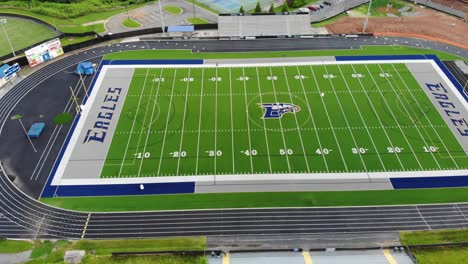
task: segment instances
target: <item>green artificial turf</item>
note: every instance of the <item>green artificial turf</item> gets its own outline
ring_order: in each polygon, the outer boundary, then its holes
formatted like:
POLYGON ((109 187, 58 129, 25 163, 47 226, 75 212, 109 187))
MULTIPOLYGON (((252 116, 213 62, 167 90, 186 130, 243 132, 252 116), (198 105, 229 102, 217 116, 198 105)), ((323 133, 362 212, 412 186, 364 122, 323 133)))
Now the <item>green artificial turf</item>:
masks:
POLYGON ((228 208, 251 208, 274 207, 299 207, 322 206, 356 206, 379 205, 424 204, 458 202, 468 202, 468 188, 448 188, 446 189, 426 189, 404 190, 366 191, 345 191, 323 192, 284 192, 274 193, 270 192, 260 193, 225 193, 201 194, 155 195, 131 196, 99 197, 77 197, 55 198, 41 198, 42 202, 55 206, 73 210, 97 212, 122 211, 141 211, 164 210, 191 209, 228 208))
MULTIPOLYGON (((0 17, 1 19, 6 18, 7 20, 5 27, 8 37, 12 46, 15 51, 19 50, 53 37, 56 36, 54 31, 40 24, 24 19, 17 18, 11 17, 0 17)), ((2 26, 0 26, 0 56, 7 54, 12 52, 6 36, 2 26)))

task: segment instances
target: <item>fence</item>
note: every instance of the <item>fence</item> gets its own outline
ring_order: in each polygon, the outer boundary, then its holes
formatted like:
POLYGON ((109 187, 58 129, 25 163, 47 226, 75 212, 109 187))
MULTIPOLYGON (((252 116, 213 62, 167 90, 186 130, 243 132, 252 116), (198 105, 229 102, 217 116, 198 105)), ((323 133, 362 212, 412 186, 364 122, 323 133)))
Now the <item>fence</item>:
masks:
POLYGON ((433 2, 430 0, 411 0, 411 2, 412 2, 424 5, 443 12, 462 18, 465 18, 468 14, 462 11, 458 10, 456 10, 447 6, 437 3, 433 2))

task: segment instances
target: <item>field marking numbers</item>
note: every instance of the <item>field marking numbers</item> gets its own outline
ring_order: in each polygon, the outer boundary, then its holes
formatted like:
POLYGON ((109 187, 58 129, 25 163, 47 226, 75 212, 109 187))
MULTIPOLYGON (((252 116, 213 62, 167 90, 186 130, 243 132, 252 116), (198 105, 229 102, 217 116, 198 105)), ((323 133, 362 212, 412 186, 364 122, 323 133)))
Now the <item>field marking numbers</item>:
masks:
POLYGON ((235 173, 235 162, 234 143, 234 134, 233 115, 233 107, 232 84, 232 71, 230 66, 229 68, 229 79, 230 97, 230 109, 231 127, 231 135, 232 161, 232 171, 234 175, 235 173))
MULTIPOLYGON (((149 68, 148 68, 146 73, 144 82, 143 87, 141 90, 139 100, 137 105, 137 109, 135 111, 135 117, 132 123, 131 132, 133 132, 136 120, 137 113, 138 113, 141 102, 143 92, 144 92, 146 85, 147 77, 148 79, 149 68)), ((125 161, 127 154, 129 146, 132 136, 133 133, 131 133, 128 139, 127 143, 119 170, 118 177, 120 177, 122 172, 125 161)))
MULTIPOLYGON (((369 130, 368 127, 367 122, 366 124, 365 119, 362 114, 360 108, 357 103, 353 94, 345 77, 344 79, 345 85, 347 88, 355 106, 355 108, 359 111, 357 111, 363 124, 366 129, 367 133, 376 152, 380 162, 384 170, 386 170, 385 164, 384 163, 381 157, 377 147, 369 130)), ((343 73, 339 65, 337 65, 341 75, 343 75, 343 73)), ((359 153, 365 154, 367 151, 363 153, 359 151, 359 153)))
MULTIPOLYGON (((336 132, 335 134, 333 123, 332 123, 329 115, 328 110, 326 107, 323 97, 320 97, 321 101, 323 106, 328 120, 331 128, 332 133, 334 137, 336 143, 344 165, 347 173, 349 171, 347 165, 347 164, 344 158, 343 153, 337 139, 336 132)), ((320 87, 315 76, 315 74, 311 65, 309 65, 310 70, 314 77, 313 78, 315 81, 317 89, 320 87)))
MULTIPOLYGON (((264 136, 267 150, 267 154, 269 165, 270 173, 273 173, 272 169, 270 153, 269 145, 266 127, 266 121, 262 117, 264 136)), ((256 68, 257 80, 257 84, 259 95, 260 100, 260 104, 262 104, 263 103, 262 98, 261 87, 258 69, 258 67, 254 67, 256 68)))
MULTIPOLYGON (((307 157, 306 152, 306 150, 303 142, 302 135, 297 117, 296 113, 295 115, 294 113, 295 123, 296 121, 297 130, 301 144, 305 161, 306 162, 307 172, 311 173, 310 172, 310 168, 307 157)), ((288 92, 292 105, 293 103, 293 99, 292 97, 288 79, 285 67, 283 65, 283 72, 286 77, 285 79, 286 81, 288 92)), ((294 77, 298 77, 295 79, 300 80, 305 79, 305 76, 303 75, 297 75, 294 77)))
MULTIPOLYGON (((427 116, 428 115, 424 115, 426 120, 427 120, 430 125, 447 152, 451 158, 458 170, 460 168, 453 156, 442 139, 440 135, 435 128, 435 127, 427 116)), ((416 102, 419 108, 422 110, 422 108, 417 99, 416 101, 416 98, 413 93, 410 92, 411 95, 416 102)), ((396 69, 394 65, 392 63, 392 67, 400 79, 401 81, 402 79, 402 78, 398 71, 396 69)), ((410 89, 406 83, 404 81, 404 84, 407 90, 411 90, 410 89)))
MULTIPOLYGON (((246 119, 248 132, 248 136, 249 150, 252 150, 251 140, 250 127, 249 110, 248 112, 249 107, 247 97, 247 92, 246 83, 244 79, 243 84, 244 88, 244 92, 245 96, 244 96, 246 108, 246 119)), ((254 173, 253 168, 253 159, 251 154, 250 157, 250 161, 251 171, 252 175, 254 173)), ((243 74, 245 77, 245 68, 242 68, 243 74)))
MULTIPOLYGON (((157 101, 159 93, 161 82, 159 82, 158 85, 153 107, 150 119, 150 124, 148 127, 145 143, 144 147, 143 152, 146 152, 146 150, 149 138, 151 126, 154 116, 155 108, 156 110, 157 101)), ((142 159, 140 163, 139 169, 138 172, 138 177, 140 176, 144 160, 142 159)), ((164 68, 161 69, 161 70, 159 79, 165 79, 161 77, 163 76, 164 68)))
MULTIPOLYGON (((281 131, 282 139, 284 147, 284 149, 287 149, 287 147, 284 135, 282 123, 282 119, 280 117, 279 122, 281 131)), ((273 78, 271 81, 273 90, 274 98, 275 96, 275 101, 278 102, 275 86, 273 78)), ((289 160, 289 155, 285 155, 287 161, 288 169, 289 173, 291 173, 290 161, 289 160)), ((270 73, 272 76, 272 70, 271 66, 269 67, 270 73)))
POLYGON ((171 90, 171 97, 170 97, 168 113, 166 119, 165 130, 163 138, 162 145, 159 162, 157 174, 158 176, 160 175, 160 171, 163 158, 165 143, 167 134, 167 130, 170 117, 171 109, 170 104, 171 106, 174 92, 177 73, 177 68, 174 68, 174 77, 171 90))
MULTIPOLYGON (((395 121, 402 135, 409 147, 419 166, 421 170, 424 170, 416 154, 415 153, 413 148, 409 141, 400 125, 397 121, 398 120, 393 112, 386 99, 384 94, 381 92, 380 91, 381 98, 382 96, 383 101, 389 110, 392 117, 395 121)), ((368 68, 367 65, 364 64, 365 67, 367 71, 370 75, 375 87, 379 87, 368 68)))
MULTIPOLYGON (((399 90, 400 86, 396 81, 395 78, 390 78, 395 82, 393 83, 391 82, 389 78, 386 78, 387 82, 392 86, 393 92, 397 97, 397 101, 398 99, 402 105, 403 101, 395 89, 395 86, 392 84, 395 84, 399 90)), ((414 121, 412 117, 413 116, 417 116, 417 115, 414 110, 411 107, 411 111, 413 115, 409 112, 408 107, 403 107, 405 111, 408 118, 414 123, 414 121)), ((417 126, 415 126, 416 129, 419 135, 424 143, 427 144, 427 141, 422 134, 417 126)), ((432 157, 437 165, 439 169, 442 169, 439 162, 438 161, 432 151, 430 151, 432 157)), ((426 136, 428 136, 431 143, 433 143, 432 139, 428 134, 426 130, 422 130, 425 131, 426 136)), ((406 96, 403 96, 405 101, 409 104, 408 100, 407 100, 406 96)), ((379 68, 381 71, 383 70, 380 64, 378 64, 379 68)), ((401 82, 405 83, 402 79, 401 82)), ((423 111, 422 108, 421 111, 423 111)))
MULTIPOLYGON (((395 147, 390 138, 385 127, 382 122, 374 105, 373 101, 365 91, 364 85, 362 83, 360 79, 357 79, 360 84, 361 88, 364 92, 364 94, 369 102, 369 104, 376 115, 376 116, 381 128, 383 131, 386 137, 392 148, 396 148, 395 147)), ((405 169, 402 162, 401 161, 399 156, 395 151, 394 153, 403 171, 405 169)), ((355 69, 353 65, 351 64, 353 71, 355 71, 355 69)))
MULTIPOLYGON (((334 92, 335 97, 337 101, 342 114, 344 118, 352 139, 354 143, 354 145, 357 149, 358 144, 354 135, 354 134, 350 128, 350 124, 348 120, 340 100, 336 92, 336 90, 333 83, 331 79, 328 79, 331 86, 334 92)), ((367 167, 365 163, 362 155, 363 153, 359 151, 359 152, 355 154, 359 154, 360 159, 363 165, 366 172, 368 171, 367 167)), ((323 65, 324 68, 327 74, 329 74, 328 70, 326 65, 323 65)))
MULTIPOLYGON (((316 125, 310 106, 307 94, 305 89, 304 84, 302 79, 298 80, 300 81, 304 95, 304 97, 306 100, 307 106, 312 122, 317 139, 319 145, 319 149, 321 150, 325 150, 324 149, 321 143, 318 133, 316 125)), ((328 164, 325 157, 328 153, 324 155, 322 155, 327 172, 329 172, 328 164)), ((300 71, 298 66, 296 66, 296 70, 300 75, 300 71)), ((314 78, 315 80, 315 75, 314 78)))
MULTIPOLYGON (((184 135, 185 123, 187 109, 188 101, 189 83, 190 82, 187 82, 186 89, 186 95, 184 107, 184 112, 182 121, 181 136, 179 147, 179 153, 182 153, 182 148, 184 135)), ((181 155, 179 155, 177 165, 176 175, 178 175, 180 166, 181 155)), ((189 78, 191 73, 191 68, 189 68, 188 73, 189 78)))
POLYGON ((200 104, 199 113, 200 113, 198 129, 198 135, 196 157, 196 162, 195 175, 198 175, 199 154, 200 144, 201 126, 202 115, 203 97, 204 79, 204 68, 202 68, 201 88, 200 104))

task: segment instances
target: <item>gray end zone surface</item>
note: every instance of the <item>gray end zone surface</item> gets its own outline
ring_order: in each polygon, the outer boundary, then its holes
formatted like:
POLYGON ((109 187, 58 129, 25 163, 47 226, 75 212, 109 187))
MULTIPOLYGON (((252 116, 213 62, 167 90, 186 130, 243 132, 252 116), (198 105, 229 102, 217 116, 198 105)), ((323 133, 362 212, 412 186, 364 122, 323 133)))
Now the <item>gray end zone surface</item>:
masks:
POLYGON ((99 178, 104 163, 120 116, 133 74, 134 68, 107 68, 105 72, 105 77, 100 84, 96 84, 93 91, 95 97, 91 105, 86 107, 89 112, 83 126, 81 131, 74 131, 79 134, 78 139, 71 154, 70 158, 63 174, 62 179, 82 179, 99 178), (105 137, 102 142, 90 140, 85 141, 89 130, 95 128, 95 122, 106 121, 97 117, 112 112, 112 117, 109 122, 105 137), (118 95, 118 100, 115 104, 106 102, 110 94, 108 92, 109 88, 114 89, 121 88, 120 94, 111 94, 113 98, 118 95), (115 108, 113 111, 102 107, 115 108))
POLYGON ((434 66, 428 63, 406 63, 407 68, 410 70, 417 81, 434 105, 437 110, 443 118, 467 154, 468 154, 468 124, 465 119, 468 115, 467 103, 459 93, 450 88, 448 83, 438 74, 434 67, 434 66))

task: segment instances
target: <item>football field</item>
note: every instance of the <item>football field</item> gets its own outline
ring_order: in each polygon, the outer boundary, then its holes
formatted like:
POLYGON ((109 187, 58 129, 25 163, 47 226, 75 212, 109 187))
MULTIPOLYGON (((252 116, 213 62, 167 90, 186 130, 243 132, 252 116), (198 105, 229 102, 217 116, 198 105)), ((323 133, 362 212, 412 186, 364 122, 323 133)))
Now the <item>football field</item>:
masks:
POLYGON ((243 175, 247 178, 254 174, 397 172, 406 171, 459 170, 468 168, 465 151, 406 65, 402 63, 356 64, 254 66, 248 65, 229 66, 135 68, 125 102, 101 174, 101 178, 113 178, 212 175, 243 175))

